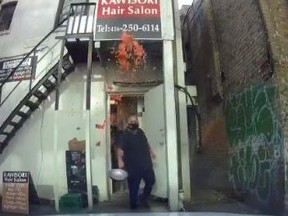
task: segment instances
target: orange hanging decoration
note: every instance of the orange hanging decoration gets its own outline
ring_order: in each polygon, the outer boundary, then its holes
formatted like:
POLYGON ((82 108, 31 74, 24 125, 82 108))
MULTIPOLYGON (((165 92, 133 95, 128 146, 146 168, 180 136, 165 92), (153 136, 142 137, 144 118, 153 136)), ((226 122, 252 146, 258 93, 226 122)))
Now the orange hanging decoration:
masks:
POLYGON ((109 99, 119 102, 121 102, 122 98, 122 95, 111 95, 111 98, 109 99))
POLYGON ((120 43, 119 43, 117 52, 116 53, 116 58, 120 68, 125 71, 136 71, 138 70, 145 64, 146 60, 146 54, 145 50, 141 44, 137 41, 134 39, 133 35, 128 34, 125 32, 123 32, 120 43))

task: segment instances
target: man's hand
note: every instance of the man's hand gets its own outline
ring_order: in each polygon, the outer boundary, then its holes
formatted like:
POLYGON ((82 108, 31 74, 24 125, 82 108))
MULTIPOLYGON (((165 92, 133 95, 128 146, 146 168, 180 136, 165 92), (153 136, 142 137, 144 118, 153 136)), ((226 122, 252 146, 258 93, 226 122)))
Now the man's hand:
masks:
POLYGON ((152 161, 155 161, 156 157, 156 155, 152 149, 150 144, 148 142, 150 153, 150 154, 152 161))
POLYGON ((125 166, 123 159, 124 154, 123 150, 119 149, 117 151, 118 167, 118 168, 123 169, 125 166))
POLYGON ((118 166, 120 169, 124 169, 125 166, 123 160, 118 160, 118 166))

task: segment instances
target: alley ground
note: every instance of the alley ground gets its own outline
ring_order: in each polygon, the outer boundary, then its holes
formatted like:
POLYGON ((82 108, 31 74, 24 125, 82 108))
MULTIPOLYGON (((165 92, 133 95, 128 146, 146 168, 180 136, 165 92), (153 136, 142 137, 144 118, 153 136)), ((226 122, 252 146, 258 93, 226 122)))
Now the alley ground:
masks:
MULTIPOLYGON (((193 199, 191 203, 185 203, 185 212, 177 213, 169 213, 168 210, 167 203, 160 200, 154 199, 151 200, 150 207, 149 209, 141 208, 136 211, 131 211, 128 207, 128 203, 127 194, 123 193, 114 195, 110 202, 104 202, 94 206, 93 210, 89 211, 84 209, 80 212, 73 212, 74 211, 67 212, 63 212, 59 215, 69 215, 73 213, 73 215, 93 216, 91 215, 107 216, 119 216, 130 215, 149 216, 195 216, 216 216, 221 215, 228 216, 247 215, 269 215, 261 212, 248 206, 241 202, 230 199, 214 191, 204 191, 198 194, 197 199, 193 199)), ((48 205, 36 206, 31 206, 31 210, 29 215, 57 215, 53 206, 48 205)), ((7 216, 15 216, 20 214, 9 214, 1 211, 0 215, 7 216)))

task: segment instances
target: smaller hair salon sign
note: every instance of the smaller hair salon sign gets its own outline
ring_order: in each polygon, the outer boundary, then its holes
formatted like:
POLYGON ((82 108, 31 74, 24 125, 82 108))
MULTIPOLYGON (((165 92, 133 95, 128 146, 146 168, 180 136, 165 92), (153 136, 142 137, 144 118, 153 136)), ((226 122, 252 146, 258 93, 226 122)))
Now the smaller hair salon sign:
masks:
POLYGON ((9 82, 14 81, 28 80, 32 78, 33 79, 35 78, 35 74, 36 68, 37 57, 29 57, 24 60, 20 66, 17 65, 19 65, 23 58, 19 58, 9 59, 4 61, 0 61, 0 83, 6 80, 7 78, 15 69, 18 66, 18 67, 12 76, 8 79, 9 82))

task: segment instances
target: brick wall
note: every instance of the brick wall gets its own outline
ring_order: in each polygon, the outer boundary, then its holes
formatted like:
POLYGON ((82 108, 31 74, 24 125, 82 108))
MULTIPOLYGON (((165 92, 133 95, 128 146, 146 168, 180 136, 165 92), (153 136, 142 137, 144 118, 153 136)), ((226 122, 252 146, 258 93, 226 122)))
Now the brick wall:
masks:
POLYGON ((183 33, 183 45, 185 50, 187 67, 187 78, 186 80, 188 84, 196 84, 199 97, 197 99, 201 116, 202 146, 203 154, 198 154, 193 151, 191 158, 191 177, 192 199, 195 202, 211 202, 210 191, 226 191, 228 186, 228 148, 225 119, 223 113, 223 103, 219 103, 215 98, 220 97, 222 93, 221 76, 219 64, 219 57, 216 32, 213 21, 212 7, 210 1, 204 0, 198 0, 193 4, 183 22, 185 31, 183 33))
POLYGON ((226 95, 241 89, 246 86, 256 83, 262 82, 264 74, 269 73, 269 53, 267 47, 268 42, 263 21, 258 6, 257 1, 253 0, 240 0, 242 1, 232 0, 228 1, 224 0, 212 0, 216 28, 220 54, 222 71, 224 78, 224 84, 226 95))
MULTIPOLYGON (((272 6, 272 1, 252 0, 199 0, 192 6, 183 22, 187 28, 183 28, 185 49, 190 48, 190 53, 187 57, 188 69, 188 77, 197 84, 199 108, 201 113, 204 155, 206 150, 210 160, 216 163, 222 160, 221 169, 228 172, 222 174, 222 179, 227 177, 236 194, 243 196, 251 203, 265 209, 268 203, 269 208, 276 211, 281 210, 283 202, 284 179, 283 158, 283 144, 284 140, 279 105, 279 90, 282 92, 288 88, 278 85, 277 81, 287 85, 288 81, 283 78, 285 70, 287 71, 287 56, 280 44, 287 45, 285 38, 276 34, 280 32, 287 36, 288 32, 286 10, 285 0, 278 0, 272 6), (226 135, 227 139, 219 138, 220 131, 226 135), (275 53, 279 54, 279 61, 273 61, 275 53), (226 128, 221 126, 220 122, 226 121, 226 128), (216 121, 219 127, 212 129, 216 121), (222 159, 216 158, 219 154, 223 155, 222 159), (278 47, 277 52, 273 49, 273 46, 278 47), (276 38, 278 43, 272 42, 276 38), (225 150, 224 146, 229 146, 225 150)), ((282 102, 285 97, 281 93, 282 102)), ((206 183, 206 187, 212 186, 206 183)))
POLYGON ((184 23, 186 23, 184 34, 184 44, 186 52, 187 64, 188 71, 187 72, 187 79, 191 82, 187 84, 197 84, 197 93, 202 96, 197 98, 200 105, 200 112, 205 113, 202 117, 203 124, 208 123, 210 116, 215 116, 216 119, 221 113, 222 105, 219 105, 212 100, 213 95, 217 95, 220 90, 217 90, 216 80, 220 79, 219 75, 215 77, 215 74, 220 74, 215 66, 219 60, 215 54, 217 53, 216 38, 210 33, 212 28, 210 28, 209 18, 211 17, 211 5, 209 1, 205 0, 199 0, 193 5, 185 19, 184 23), (216 105, 219 109, 214 109, 216 105))

